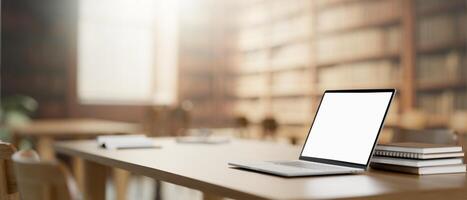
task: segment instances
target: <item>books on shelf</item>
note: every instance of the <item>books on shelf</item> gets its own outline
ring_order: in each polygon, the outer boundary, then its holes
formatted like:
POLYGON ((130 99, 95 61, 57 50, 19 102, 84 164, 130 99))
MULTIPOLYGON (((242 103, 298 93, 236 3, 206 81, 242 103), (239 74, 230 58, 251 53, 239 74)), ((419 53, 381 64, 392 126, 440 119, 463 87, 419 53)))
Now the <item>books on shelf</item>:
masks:
POLYGON ((410 143, 394 143, 379 145, 375 148, 375 156, 372 157, 370 166, 373 168, 385 170, 416 174, 430 174, 453 173, 466 173, 466 166, 463 161, 464 159, 464 154, 460 146, 434 144, 418 143, 410 143))
POLYGON ((464 11, 463 13, 459 14, 458 20, 459 32, 460 30, 459 35, 464 38, 460 38, 464 40, 462 41, 467 41, 467 15, 464 11))
POLYGON ((418 97, 419 95, 417 102, 420 108, 426 112, 432 114, 436 114, 447 115, 455 110, 467 109, 467 91, 460 90, 455 92, 453 91, 447 91, 431 93, 419 92, 418 97))
POLYGON ((290 68, 302 66, 307 66, 311 59, 310 57, 311 53, 311 46, 306 43, 295 43, 275 49, 271 53, 271 65, 273 69, 277 69, 290 68))
POLYGON ((309 72, 308 70, 291 70, 289 71, 281 71, 272 75, 272 83, 271 87, 273 95, 299 95, 308 94, 310 90, 310 84, 311 82, 309 72))
MULTIPOLYGON (((400 16, 401 12, 401 5, 399 1, 384 0, 382 1, 370 1, 362 3, 359 2, 355 3, 351 3, 341 4, 327 8, 328 9, 321 9, 320 13, 318 16, 318 30, 325 32, 342 29, 359 26, 366 24, 378 24, 387 21, 395 19, 400 16)), ((326 3, 332 2, 328 0, 322 0, 317 2, 318 6, 321 5, 326 5, 326 3)))
POLYGON ((345 34, 333 35, 319 39, 316 44, 316 58, 318 64, 324 64, 336 62, 342 60, 349 60, 358 58, 375 57, 396 54, 400 47, 401 42, 396 40, 400 40, 400 36, 396 36, 398 32, 400 34, 400 27, 389 27, 387 28, 369 28, 356 30, 345 34), (388 44, 390 40, 391 44, 388 44))
POLYGON ((309 70, 312 52, 312 46, 309 42, 312 36, 313 15, 311 1, 295 0, 285 2, 281 1, 261 1, 244 3, 239 9, 240 15, 238 19, 239 25, 236 43, 237 52, 234 58, 234 64, 236 75, 233 85, 234 96, 238 97, 233 103, 233 114, 247 117, 252 123, 257 123, 264 119, 266 113, 276 115, 279 121, 286 123, 293 123, 299 121, 308 116, 308 112, 299 112, 305 109, 311 111, 309 103, 302 100, 294 101, 298 98, 302 98, 310 93, 310 77, 309 70), (285 105, 290 106, 287 110, 285 105))
POLYGON ((318 40, 316 44, 316 58, 318 63, 325 63, 335 61, 333 60, 347 59, 355 57, 360 57, 368 55, 379 54, 383 53, 383 31, 372 27, 372 29, 362 30, 355 31, 344 35, 332 36, 318 40), (360 44, 366 44, 363 46, 360 44))
POLYGON ((279 123, 290 124, 304 124, 308 125, 311 123, 312 115, 312 100, 308 97, 298 97, 296 98, 278 98, 272 100, 272 113, 273 115, 279 123))
POLYGON ((417 43, 419 48, 427 48, 446 45, 452 44, 456 41, 456 37, 457 33, 462 32, 462 27, 467 26, 466 24, 458 26, 456 25, 457 18, 455 14, 449 13, 444 14, 429 16, 422 17, 417 24, 417 43))
POLYGON ((238 41, 237 46, 239 50, 246 51, 251 50, 255 50, 266 47, 266 37, 268 33, 266 27, 260 26, 262 27, 258 27, 242 30, 240 31, 238 37, 238 41))
POLYGON ((238 97, 259 97, 264 96, 267 90, 268 83, 267 82, 267 76, 263 74, 255 74, 251 75, 243 75, 238 77, 236 81, 235 92, 236 93, 238 97))
POLYGON ((434 9, 438 8, 442 7, 446 5, 446 1, 444 0, 416 0, 415 7, 417 13, 422 13, 427 12, 431 10, 436 10, 434 9))
POLYGON ((378 61, 371 61, 339 65, 327 68, 323 68, 318 71, 319 85, 321 89, 358 87, 394 87, 394 84, 399 82, 400 76, 399 63, 388 60, 380 60, 378 61))
POLYGON ((467 110, 467 91, 460 91, 456 93, 455 92, 454 105, 454 109, 463 110, 467 110))
POLYGON ((298 13, 303 13, 305 9, 310 8, 312 2, 308 0, 292 0, 284 1, 278 0, 280 1, 267 1, 270 5, 269 9, 271 14, 270 17, 274 19, 283 18, 291 14, 298 13))
POLYGON ((263 2, 249 2, 244 4, 246 4, 247 5, 243 5, 238 18, 238 26, 248 26, 248 27, 261 24, 265 22, 269 18, 269 14, 267 5, 263 2))
POLYGON ((426 84, 430 84, 443 83, 449 81, 454 81, 461 80, 467 77, 467 69, 463 66, 467 66, 467 55, 461 51, 454 51, 456 50, 445 53, 438 54, 422 55, 418 56, 417 64, 417 75, 416 73, 418 83, 422 85, 426 84), (443 76, 439 76, 439 74, 443 74, 443 76))
POLYGON ((311 38, 312 34, 312 16, 308 13, 304 12, 297 15, 293 17, 289 18, 284 18, 271 24, 270 43, 274 46, 279 46, 286 45, 291 42, 296 41, 296 43, 303 42, 305 38, 311 38), (289 31, 293 29, 295 31, 289 31), (303 41, 299 41, 300 38, 303 41))
POLYGON ((400 26, 390 26, 386 28, 385 27, 386 32, 387 32, 385 36, 386 38, 386 44, 387 52, 395 53, 401 51, 402 36, 402 32, 400 26))
POLYGON ((239 74, 246 73, 252 73, 261 72, 266 70, 268 65, 268 55, 269 55, 267 50, 258 50, 256 51, 251 51, 240 53, 236 56, 235 57, 235 61, 234 65, 236 69, 239 74))

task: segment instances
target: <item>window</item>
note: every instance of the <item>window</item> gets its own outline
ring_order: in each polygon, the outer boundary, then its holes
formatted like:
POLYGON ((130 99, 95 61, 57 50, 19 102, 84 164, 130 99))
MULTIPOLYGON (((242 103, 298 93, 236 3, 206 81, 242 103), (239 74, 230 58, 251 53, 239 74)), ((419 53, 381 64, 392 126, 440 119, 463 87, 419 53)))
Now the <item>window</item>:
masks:
POLYGON ((81 103, 106 104, 169 104, 175 102, 176 90, 177 42, 177 1, 163 0, 156 1, 152 0, 81 0, 80 4, 78 32, 78 96, 81 103))

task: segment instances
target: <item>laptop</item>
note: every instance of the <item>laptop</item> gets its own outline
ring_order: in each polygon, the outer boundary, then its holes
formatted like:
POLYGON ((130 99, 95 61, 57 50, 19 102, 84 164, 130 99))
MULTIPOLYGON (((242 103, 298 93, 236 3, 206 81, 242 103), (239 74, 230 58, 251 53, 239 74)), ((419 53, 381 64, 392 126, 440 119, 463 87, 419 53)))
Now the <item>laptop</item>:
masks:
POLYGON ((322 97, 314 119, 312 123, 298 160, 282 161, 248 161, 228 162, 230 166, 256 171, 287 177, 306 176, 361 173, 367 170, 368 166, 391 103, 395 93, 395 89, 361 89, 359 90, 327 90, 322 97))

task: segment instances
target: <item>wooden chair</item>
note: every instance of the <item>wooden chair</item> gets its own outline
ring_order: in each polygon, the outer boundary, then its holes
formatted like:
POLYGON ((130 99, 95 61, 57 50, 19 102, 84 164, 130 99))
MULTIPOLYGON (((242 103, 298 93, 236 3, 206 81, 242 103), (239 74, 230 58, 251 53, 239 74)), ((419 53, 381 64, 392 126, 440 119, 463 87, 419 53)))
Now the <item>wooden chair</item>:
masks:
POLYGON ((22 200, 78 200, 82 199, 81 195, 78 190, 76 183, 64 166, 58 162, 52 161, 40 161, 36 152, 31 150, 26 150, 24 151, 20 151, 14 154, 12 158, 19 192, 22 200))
POLYGON ((3 200, 9 200, 18 199, 16 180, 14 176, 13 167, 11 160, 11 157, 16 150, 11 144, 7 143, 0 142, 0 199, 3 200))

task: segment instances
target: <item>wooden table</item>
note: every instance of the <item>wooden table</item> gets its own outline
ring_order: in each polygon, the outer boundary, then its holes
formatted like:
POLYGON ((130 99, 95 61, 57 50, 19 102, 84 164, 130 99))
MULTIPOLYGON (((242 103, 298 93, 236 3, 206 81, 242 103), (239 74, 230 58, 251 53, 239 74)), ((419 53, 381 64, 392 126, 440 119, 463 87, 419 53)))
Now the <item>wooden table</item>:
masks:
POLYGON ((21 138, 29 137, 37 140, 37 150, 42 159, 54 159, 54 154, 52 146, 54 139, 81 139, 95 137, 99 135, 113 134, 132 133, 141 131, 141 126, 131 123, 113 121, 97 119, 77 119, 71 118, 69 119, 50 119, 34 120, 30 123, 20 126, 11 127, 13 139, 17 145, 21 138))
MULTIPOLYGON (((11 127, 14 144, 17 145, 22 138, 34 138, 37 142, 36 149, 43 160, 51 160, 55 159, 55 153, 52 146, 55 139, 66 139, 70 140, 94 138, 99 135, 127 134, 134 133, 140 133, 142 130, 142 126, 132 123, 96 119, 74 118, 64 119, 47 119, 35 120, 30 123, 21 126, 11 127)), ((121 170, 114 170, 114 178, 119 181, 116 181, 117 187, 117 197, 124 196, 127 179, 129 174, 121 170)), ((84 184, 82 179, 83 175, 83 170, 84 164, 79 157, 75 157, 72 159, 73 171, 74 175, 77 180, 79 186, 82 188, 84 184)))
POLYGON ((208 199, 214 197, 228 197, 236 199, 300 199, 379 198, 388 199, 405 197, 406 199, 416 197, 427 199, 445 198, 452 199, 465 199, 467 195, 467 182, 465 174, 455 174, 420 176, 379 171, 373 170, 364 174, 295 178, 285 178, 232 168, 227 165, 228 161, 239 160, 266 160, 297 159, 299 151, 298 147, 282 144, 249 140, 235 140, 228 144, 214 145, 190 144, 177 144, 173 138, 159 138, 153 140, 164 148, 159 149, 107 150, 98 147, 95 141, 87 140, 80 141, 60 142, 54 146, 57 152, 85 159, 86 173, 86 187, 85 191, 86 199, 105 199, 104 187, 105 177, 101 175, 109 167, 116 167, 159 180, 168 182, 203 191, 208 199))

